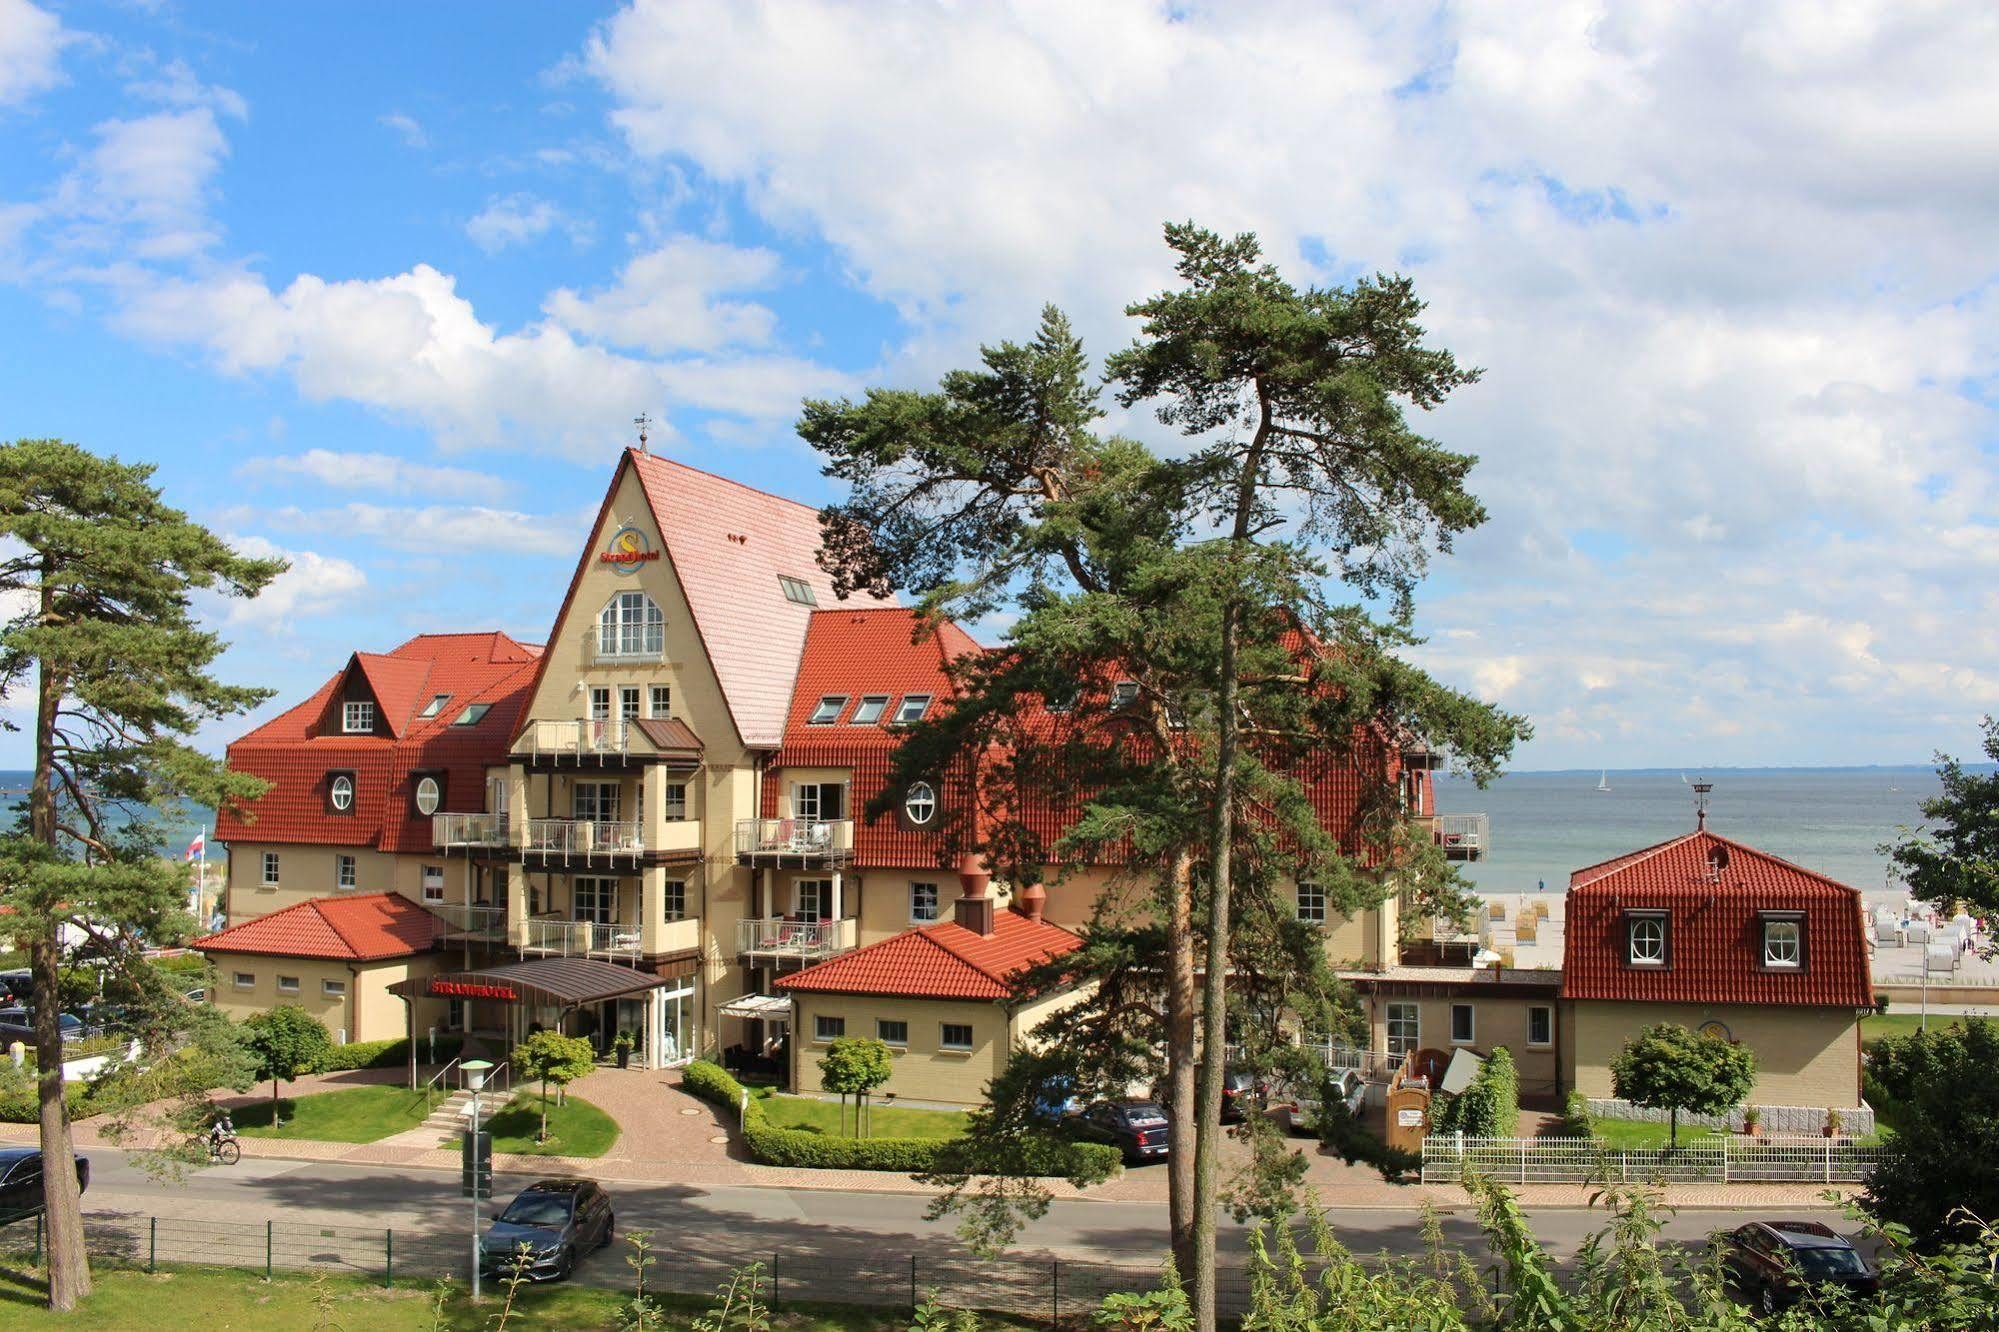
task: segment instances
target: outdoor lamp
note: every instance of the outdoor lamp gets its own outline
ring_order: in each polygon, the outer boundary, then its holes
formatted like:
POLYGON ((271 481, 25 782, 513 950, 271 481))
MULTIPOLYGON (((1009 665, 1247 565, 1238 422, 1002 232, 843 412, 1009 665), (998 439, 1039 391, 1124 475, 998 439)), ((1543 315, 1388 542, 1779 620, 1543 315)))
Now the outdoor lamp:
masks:
POLYGON ((475 1059, 462 1062, 460 1067, 467 1080, 467 1088, 476 1093, 482 1089, 487 1074, 493 1066, 489 1061, 475 1059))

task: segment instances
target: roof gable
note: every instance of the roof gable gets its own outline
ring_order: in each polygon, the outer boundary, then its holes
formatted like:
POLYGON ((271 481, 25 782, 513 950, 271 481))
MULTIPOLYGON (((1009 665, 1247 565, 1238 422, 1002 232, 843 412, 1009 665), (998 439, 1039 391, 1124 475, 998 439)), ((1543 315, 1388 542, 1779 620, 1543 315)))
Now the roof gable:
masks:
POLYGON ((394 738, 402 738, 414 719, 424 695, 424 686, 432 671, 432 662, 423 658, 357 652, 353 657, 351 669, 362 676, 376 701, 378 712, 394 738))

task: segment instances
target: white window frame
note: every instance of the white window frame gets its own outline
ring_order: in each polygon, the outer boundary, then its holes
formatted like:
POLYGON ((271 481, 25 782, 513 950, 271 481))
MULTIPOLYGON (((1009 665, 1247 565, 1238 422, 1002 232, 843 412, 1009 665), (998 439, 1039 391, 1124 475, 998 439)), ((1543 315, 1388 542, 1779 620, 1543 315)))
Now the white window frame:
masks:
POLYGON ((827 695, 820 698, 807 719, 807 724, 817 726, 834 724, 847 704, 848 698, 844 695, 827 695))
POLYGON ((876 1019, 876 1038, 893 1048, 906 1048, 908 1044, 908 1024, 907 1020, 883 1019, 876 1019), (890 1035, 890 1028, 899 1029, 899 1035, 890 1035))
POLYGON ((621 784, 614 781, 576 781, 572 787, 572 816, 579 821, 614 823, 620 820, 622 804, 621 784))
POLYGON ((1411 1052, 1421 1048, 1421 1005, 1412 1001, 1392 1001, 1386 1004, 1384 1022, 1385 1046, 1391 1058, 1401 1059, 1411 1052), (1406 1033, 1398 1035, 1398 1027, 1406 1027, 1406 1033))
POLYGON ((912 924, 928 924, 937 922, 941 917, 941 887, 937 882, 925 881, 911 881, 910 886, 909 909, 909 919, 912 924), (927 889, 928 904, 926 915, 922 902, 925 895, 927 889))
POLYGON ((329 790, 329 802, 335 811, 342 814, 349 813, 353 808, 355 797, 355 782, 353 777, 345 773, 341 773, 333 778, 329 790))
POLYGON ((846 808, 846 797, 845 784, 836 782, 796 783, 792 788, 792 808, 794 818, 801 821, 816 822, 842 817, 846 808), (840 790, 839 805, 842 814, 830 815, 824 812, 823 791, 830 787, 840 790))
POLYGON ((1322 925, 1327 922, 1327 904, 1323 885, 1302 881, 1297 884, 1296 899, 1296 917, 1301 921, 1322 925))
POLYGON ((445 876, 444 867, 425 865, 421 871, 421 886, 422 900, 426 903, 442 903, 445 899, 445 876))
POLYGON ((641 710, 643 694, 638 685, 620 685, 618 689, 618 716, 620 720, 629 721, 639 719, 642 715, 641 710))
POLYGON ((845 1036, 845 1017, 820 1014, 815 1014, 814 1019, 813 1042, 823 1044, 845 1036))
POLYGON ((688 816, 687 782, 667 782, 664 787, 662 804, 663 810, 663 818, 668 821, 684 821, 688 816))
POLYGON ((926 693, 912 693, 904 696, 898 704, 894 716, 893 725, 904 726, 913 725, 922 721, 934 699, 933 695, 926 693))
POLYGON ((973 1023, 940 1023, 939 1032, 939 1051, 950 1053, 971 1053, 976 1047, 976 1033, 973 1023), (960 1028, 967 1034, 962 1043, 953 1042, 948 1033, 954 1028, 960 1028))
POLYGON ((1627 960, 1630 965, 1642 967, 1664 967, 1667 959, 1667 919, 1660 915, 1635 915, 1627 919, 1627 960), (1641 952, 1641 934, 1644 938, 1641 952))
POLYGON ((441 804, 442 786, 435 776, 426 775, 418 779, 413 798, 415 807, 420 815, 428 817, 436 813, 441 804))
POLYGON ((1763 967, 1775 970, 1799 970, 1803 963, 1803 920, 1788 917, 1763 920, 1763 967), (1779 957, 1774 947, 1779 929, 1788 932, 1788 956, 1779 957))
POLYGON ((509 778, 504 775, 490 775, 487 780, 487 812, 497 815, 503 825, 509 808, 510 792, 509 778))
POLYGON ((603 685, 589 686, 587 697, 588 701, 588 719, 594 721, 610 720, 613 694, 610 687, 603 685))
POLYGON ((571 920, 606 925, 615 923, 619 894, 619 880, 615 877, 587 875, 573 877, 571 883, 571 920))
POLYGON ((343 702, 342 726, 343 734, 367 734, 373 732, 375 723, 375 705, 372 701, 360 700, 348 700, 343 702))
POLYGON ((661 892, 663 918, 667 923, 687 919, 686 890, 686 881, 682 879, 662 879, 661 892))
POLYGON ((664 656, 664 616, 658 605, 643 590, 627 589, 614 594, 599 613, 597 655, 599 659, 657 659, 664 656))
POLYGON ((265 851, 262 856, 261 879, 261 886, 270 887, 278 886, 280 882, 280 857, 277 851, 265 851))
POLYGON ((341 891, 350 891, 358 887, 358 866, 357 857, 351 854, 336 854, 336 888, 341 891))
POLYGON ((793 915, 802 920, 824 921, 832 919, 833 899, 832 880, 827 878, 803 878, 793 880, 793 915), (808 913, 806 905, 808 895, 814 899, 812 912, 808 913))
POLYGON ((1476 1044, 1477 1036, 1476 1006, 1471 1003, 1453 1002, 1450 1011, 1450 1044, 1469 1046, 1476 1044), (1459 1035, 1459 1019, 1461 1015, 1465 1018, 1466 1032, 1463 1036, 1459 1035))
POLYGON ((938 810, 938 802, 934 786, 930 782, 919 781, 911 784, 905 794, 904 813, 912 824, 927 825, 935 818, 938 810))
POLYGON ((277 975, 275 988, 278 994, 285 995, 296 995, 300 993, 300 979, 296 976, 277 975))
POLYGON ((322 979, 322 998, 335 999, 345 999, 347 995, 346 982, 334 979, 322 979))
POLYGON ((239 990, 249 990, 255 987, 255 973, 247 972, 232 972, 232 988, 239 990))
POLYGON ((648 716, 657 719, 669 719, 671 715, 671 686, 662 684, 653 684, 648 686, 648 716))
POLYGON ((794 577, 780 574, 778 578, 781 589, 787 600, 797 604, 816 608, 818 604, 816 598, 816 594, 808 582, 794 577))
POLYGON ((1527 1044, 1529 1048, 1546 1048, 1553 1045, 1554 1031, 1554 1014, 1552 1005, 1529 1005, 1527 1012, 1527 1044), (1546 1034, 1540 1039, 1535 1039, 1536 1015, 1541 1015, 1546 1034))

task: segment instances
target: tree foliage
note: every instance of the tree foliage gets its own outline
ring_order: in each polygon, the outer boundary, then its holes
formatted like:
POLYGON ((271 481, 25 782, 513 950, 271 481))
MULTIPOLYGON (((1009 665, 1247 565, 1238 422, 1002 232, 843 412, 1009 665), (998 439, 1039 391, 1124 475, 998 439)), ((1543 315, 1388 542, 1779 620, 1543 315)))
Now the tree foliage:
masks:
POLYGON ((1999 1024, 1972 1017, 1956 1027, 1877 1040, 1869 1051, 1869 1097, 1886 1100, 1875 1109, 1892 1117, 1895 1133, 1883 1143, 1881 1160, 1870 1177, 1866 1195, 1877 1216, 1905 1225, 1922 1245, 1931 1247, 1954 1235, 1962 1237, 1972 1225, 1957 1209, 1979 1218, 1999 1218, 1999 1024))
POLYGON ((885 1042, 872 1037, 840 1037, 831 1042, 818 1062, 823 1087, 840 1094, 843 1126, 846 1097, 856 1097, 855 1137, 863 1134, 862 1114, 868 1097, 888 1081, 893 1071, 893 1052, 885 1042))
POLYGON ((1641 1106, 1671 1111, 1671 1145, 1677 1147, 1677 1123, 1680 1112, 1715 1115, 1727 1113, 1746 1099, 1755 1082, 1755 1054, 1747 1047, 1707 1033, 1698 1033, 1678 1024, 1666 1023, 1648 1027, 1630 1039, 1611 1062, 1613 1094, 1641 1106))
POLYGON ((595 1052, 587 1039, 565 1035, 551 1028, 532 1033, 511 1051, 510 1060, 515 1076, 522 1081, 534 1081, 540 1083, 540 1123, 537 1140, 545 1140, 547 1135, 548 1089, 551 1083, 561 1088, 593 1071, 595 1067, 595 1052))
POLYGON ((1485 1059, 1479 1071, 1461 1093, 1442 1099, 1443 1103, 1433 1118, 1431 1133, 1458 1132, 1470 1137, 1509 1138, 1517 1136, 1519 1120, 1518 1074, 1516 1066, 1506 1046, 1499 1046, 1485 1059))
MULTIPOLYGON (((1911 893, 1924 900, 1946 905, 1959 901, 1986 915, 1999 914, 1999 771, 1983 773, 1970 772, 1958 759, 1938 753, 1938 775, 1943 792, 1924 801, 1920 809, 1929 824, 1882 848, 1902 872, 1911 893)), ((1983 719, 1983 751, 1987 762, 1999 763, 1999 720, 1989 715, 1983 719)))
POLYGON ((334 1048, 326 1025, 294 1003, 251 1014, 242 1024, 243 1045, 255 1061, 259 1077, 272 1082, 273 1126, 281 1122, 277 1112, 280 1082, 316 1071, 334 1048))

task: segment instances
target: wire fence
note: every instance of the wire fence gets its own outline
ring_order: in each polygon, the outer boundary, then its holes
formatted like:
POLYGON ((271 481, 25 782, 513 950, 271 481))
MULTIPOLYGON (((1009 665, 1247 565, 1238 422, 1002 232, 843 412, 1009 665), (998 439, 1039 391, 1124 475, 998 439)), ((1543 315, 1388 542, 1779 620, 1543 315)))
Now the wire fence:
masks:
MULTIPOLYGON (((844 1242, 772 1249, 690 1245, 682 1238, 656 1231, 655 1263, 647 1270, 647 1288, 686 1295, 710 1295, 733 1274, 760 1263, 770 1300, 910 1308, 934 1293, 942 1304, 1053 1322, 1075 1321, 1114 1293, 1139 1293, 1159 1287, 1160 1265, 1027 1258, 979 1259, 940 1249, 898 1253, 879 1245, 844 1242)), ((86 1244, 93 1259, 110 1259, 149 1270, 171 1265, 233 1268, 269 1276, 305 1271, 334 1271, 388 1285, 469 1279, 471 1236, 404 1229, 329 1226, 274 1220, 252 1223, 94 1212, 85 1214, 86 1244)), ((579 1268, 575 1278, 586 1285, 623 1287, 632 1281, 623 1238, 579 1268)), ((40 1264, 44 1242, 41 1217, 0 1228, 0 1256, 40 1264)), ((1249 1276, 1239 1267, 1224 1266, 1217 1279, 1218 1308, 1239 1315, 1249 1306, 1249 1276)))
POLYGON ((1610 1147, 1592 1138, 1506 1139, 1434 1135, 1423 1140, 1423 1183, 1456 1183, 1471 1171, 1511 1184, 1590 1182, 1772 1182, 1829 1183, 1863 1181, 1880 1158, 1880 1147, 1846 1138, 1779 1137, 1706 1140, 1675 1148, 1639 1149, 1610 1147))

